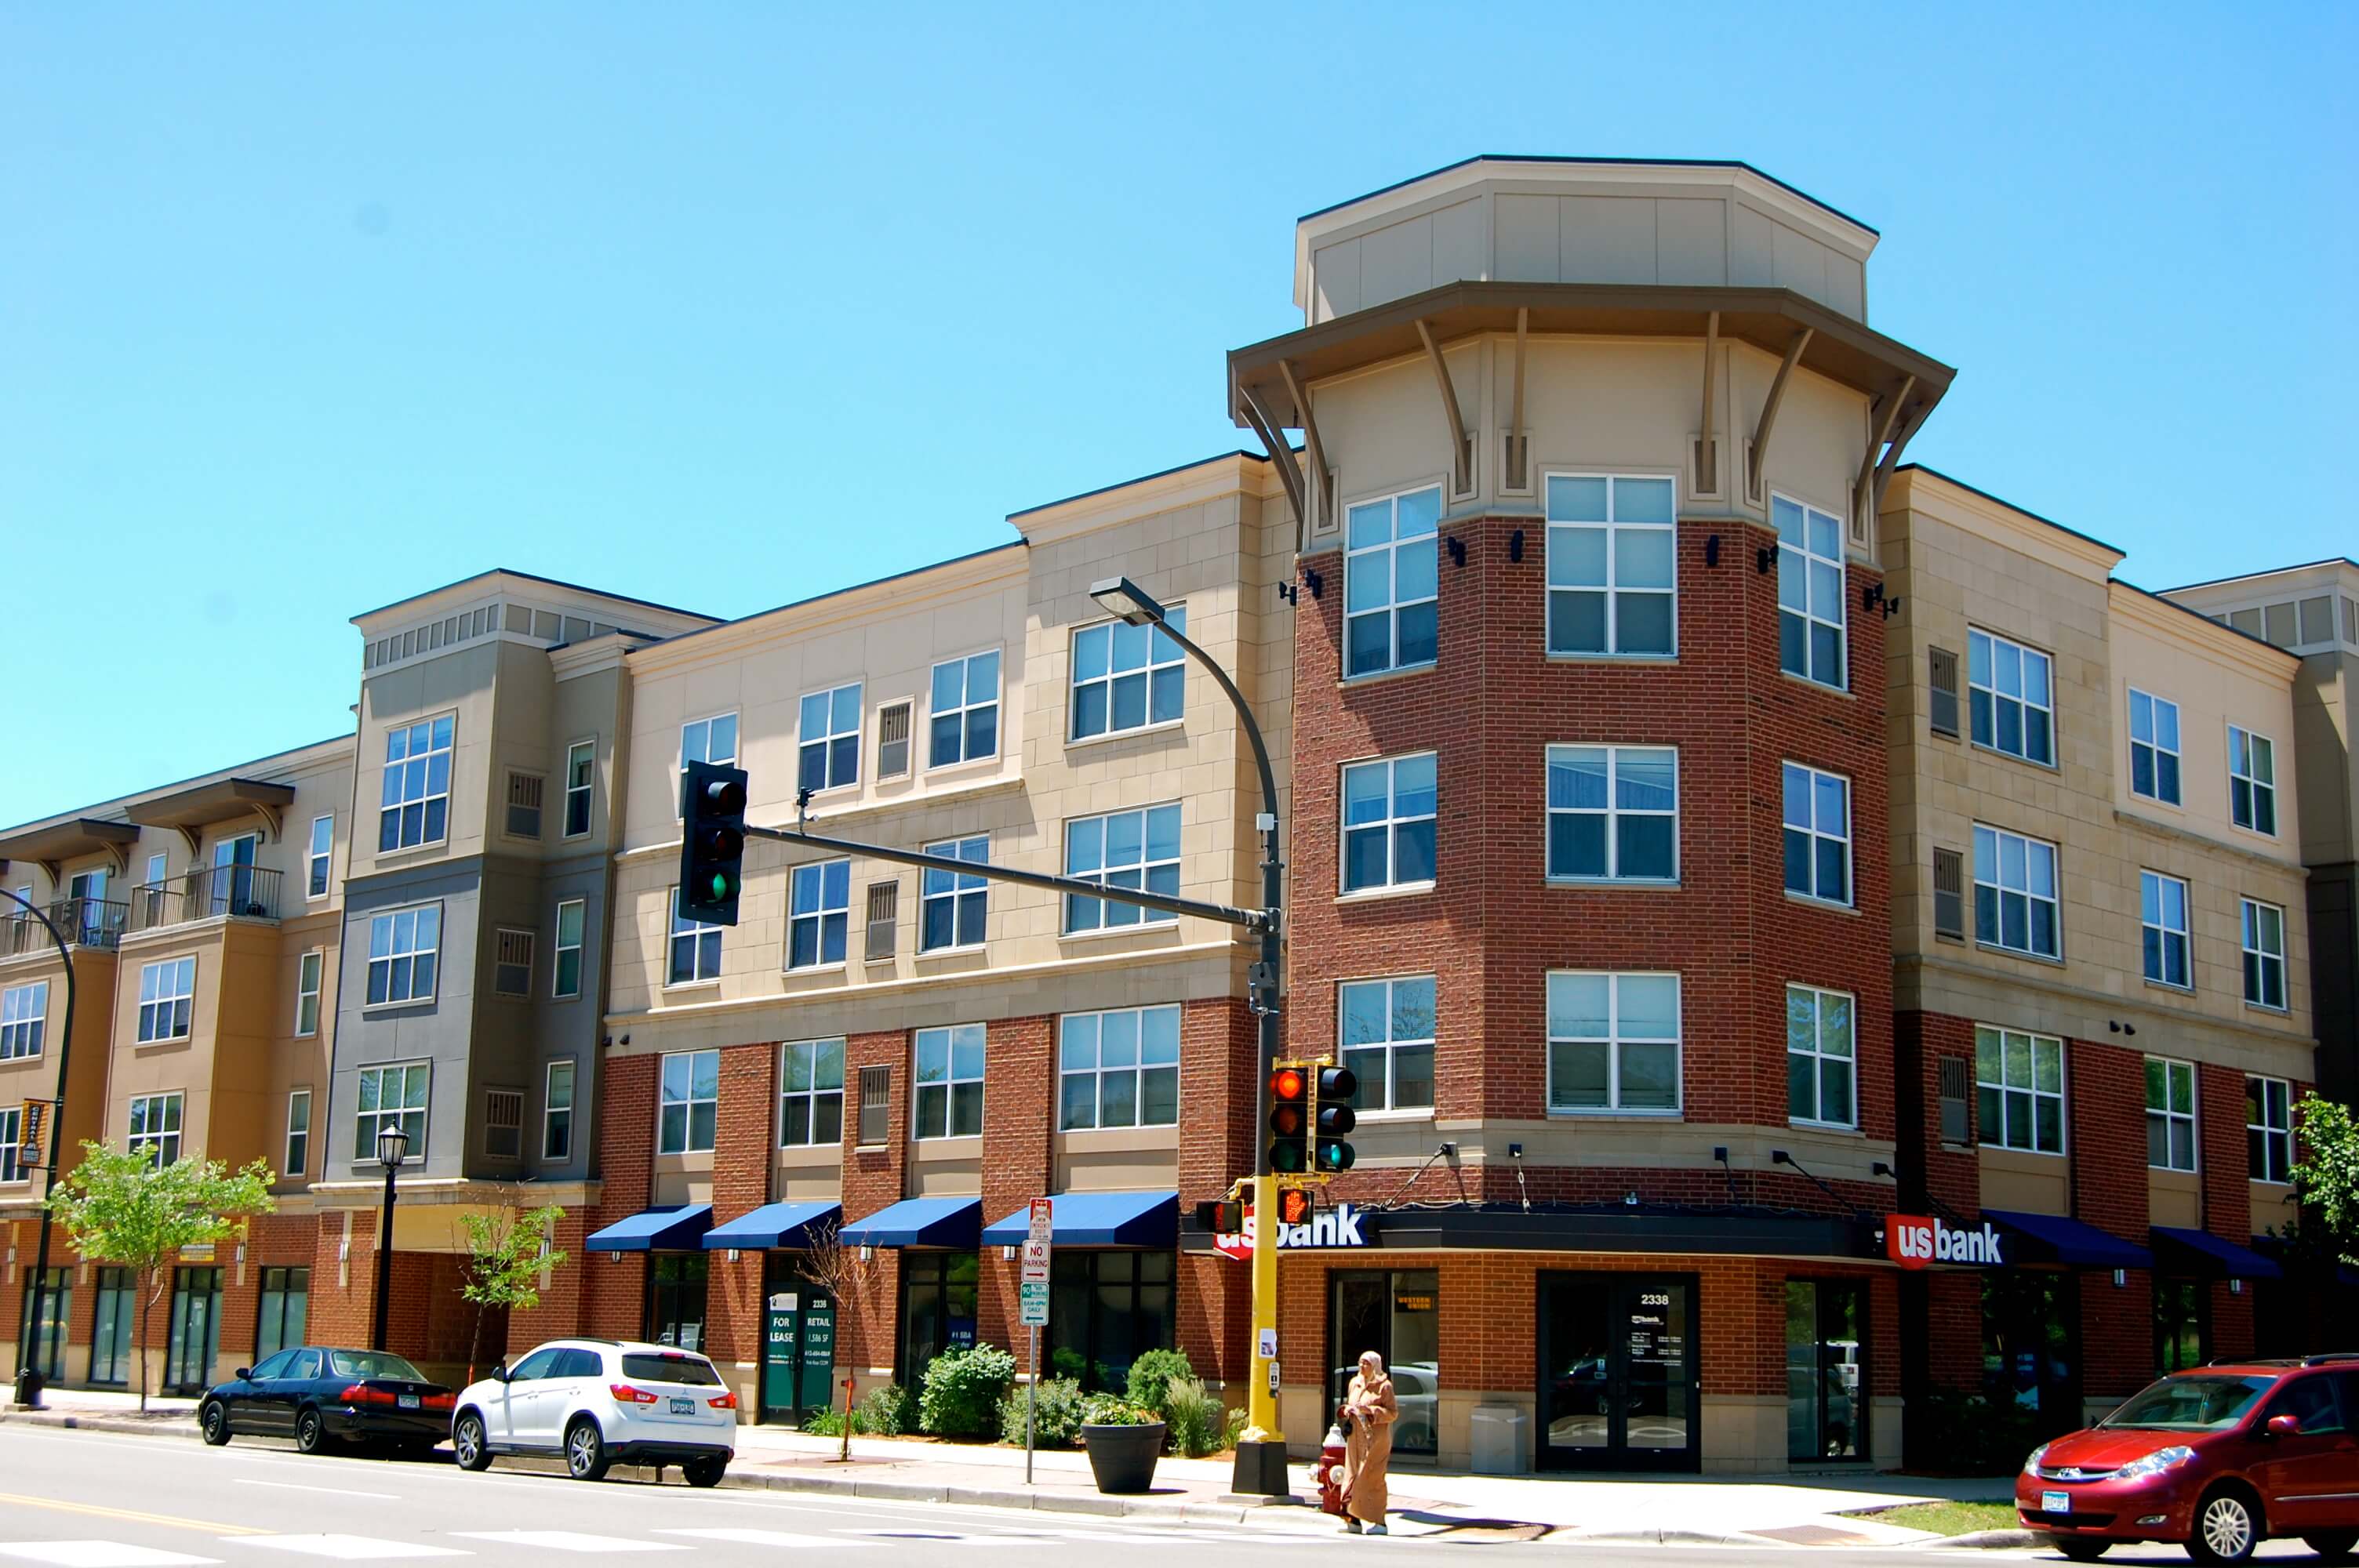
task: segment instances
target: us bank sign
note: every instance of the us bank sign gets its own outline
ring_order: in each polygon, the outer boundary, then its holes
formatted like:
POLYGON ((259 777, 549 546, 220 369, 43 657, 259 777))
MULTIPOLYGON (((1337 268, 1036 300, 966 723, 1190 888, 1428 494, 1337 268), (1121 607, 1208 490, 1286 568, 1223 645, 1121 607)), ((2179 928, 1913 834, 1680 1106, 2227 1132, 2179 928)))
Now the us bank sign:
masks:
POLYGON ((1974 1230, 1950 1227, 1938 1218, 1895 1214, 1885 1219, 1886 1242, 1888 1258, 1904 1269, 1921 1269, 1934 1262, 1992 1266, 2005 1265, 2001 1236, 1986 1222, 1974 1230))
MULTIPOLYGON (((1350 1249, 1369 1246, 1368 1233, 1374 1230, 1374 1221, 1355 1205, 1346 1202, 1316 1213, 1307 1224, 1278 1226, 1276 1243, 1280 1249, 1350 1249)), ((1215 1233, 1214 1248, 1224 1256, 1242 1260, 1251 1259, 1256 1236, 1256 1214, 1246 1211, 1243 1231, 1215 1233)))

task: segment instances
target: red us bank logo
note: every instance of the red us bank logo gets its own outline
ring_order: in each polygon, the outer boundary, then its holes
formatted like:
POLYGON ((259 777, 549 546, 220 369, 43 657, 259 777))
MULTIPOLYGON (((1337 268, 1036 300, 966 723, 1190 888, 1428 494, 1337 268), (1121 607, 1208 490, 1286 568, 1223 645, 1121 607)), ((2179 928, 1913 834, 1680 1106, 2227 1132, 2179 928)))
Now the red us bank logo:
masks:
POLYGON ((1933 1262, 1997 1265, 2004 1263, 2000 1237, 1987 1223, 1973 1230, 1953 1228, 1932 1217, 1901 1215, 1887 1216, 1885 1226, 1887 1256, 1904 1269, 1921 1269, 1933 1262))

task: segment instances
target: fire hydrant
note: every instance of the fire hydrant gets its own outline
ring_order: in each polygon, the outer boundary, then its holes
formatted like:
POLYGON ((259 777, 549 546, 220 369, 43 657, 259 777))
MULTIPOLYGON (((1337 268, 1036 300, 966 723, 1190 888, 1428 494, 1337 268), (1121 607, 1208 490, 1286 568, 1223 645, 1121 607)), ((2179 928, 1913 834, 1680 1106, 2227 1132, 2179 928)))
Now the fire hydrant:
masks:
POLYGON ((1314 1474, 1322 1512, 1340 1517, 1345 1514, 1345 1501, 1343 1487, 1343 1471, 1346 1457, 1345 1441, 1339 1423, 1332 1423, 1323 1440, 1314 1474))

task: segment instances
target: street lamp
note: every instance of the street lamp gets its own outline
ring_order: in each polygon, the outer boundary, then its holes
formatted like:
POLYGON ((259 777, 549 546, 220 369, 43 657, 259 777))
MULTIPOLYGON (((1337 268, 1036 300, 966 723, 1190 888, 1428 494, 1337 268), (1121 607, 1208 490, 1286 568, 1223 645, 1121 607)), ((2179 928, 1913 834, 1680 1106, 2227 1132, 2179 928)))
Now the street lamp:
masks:
MULTIPOLYGON (((21 907, 46 930, 58 950, 63 968, 64 993, 63 1025, 57 1050, 57 1088, 49 1107, 52 1116, 44 1136, 43 1198, 56 1190, 58 1153, 66 1100, 67 1069, 74 1035, 77 969, 68 940, 49 915, 19 894, 0 890, 0 896, 21 907)), ((43 1346, 41 1326, 46 1313, 53 1212, 44 1200, 38 1220, 36 1260, 24 1338, 32 1348, 23 1358, 15 1387, 15 1401, 22 1408, 39 1409, 47 1379, 38 1363, 43 1346)), ((19 1173, 28 1179, 32 1173, 27 1167, 19 1173)))
POLYGON ((1208 672, 1233 703, 1254 755, 1262 796, 1256 825, 1262 835, 1263 903, 1259 956, 1249 974, 1249 1001, 1259 1021, 1256 1084, 1255 1193, 1256 1237, 1252 1264, 1253 1369, 1248 1388, 1248 1426, 1237 1445, 1232 1486, 1237 1493, 1274 1496, 1289 1492, 1284 1437, 1278 1424, 1273 1380, 1277 1368, 1274 1351, 1277 1327, 1276 1182, 1268 1168, 1266 1141, 1258 1135, 1269 1118, 1269 1078, 1280 1047, 1280 941, 1282 876, 1275 780, 1265 741, 1249 704, 1225 670, 1170 622, 1165 607, 1125 576, 1093 583, 1089 596, 1103 610, 1130 626, 1151 626, 1171 640, 1208 672))
POLYGON ((410 1138, 397 1118, 382 1124, 375 1141, 376 1158, 385 1170, 385 1187, 380 1214, 380 1230, 375 1265, 375 1304, 371 1349, 385 1350, 388 1325, 390 1268, 393 1244, 393 1216, 396 1200, 396 1173, 405 1160, 410 1138))

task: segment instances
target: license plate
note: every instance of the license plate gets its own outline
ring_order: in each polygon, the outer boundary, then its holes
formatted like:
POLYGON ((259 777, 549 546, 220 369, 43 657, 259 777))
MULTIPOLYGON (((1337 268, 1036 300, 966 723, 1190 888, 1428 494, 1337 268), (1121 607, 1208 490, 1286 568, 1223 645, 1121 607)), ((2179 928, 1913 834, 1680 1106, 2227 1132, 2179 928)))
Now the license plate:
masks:
POLYGON ((2068 1514, 2071 1512, 2071 1495, 2066 1490, 2044 1490, 2042 1494, 2042 1511, 2052 1514, 2068 1514))
POLYGON ((687 1415, 693 1414, 695 1411, 695 1400, 691 1398, 674 1397, 669 1400, 669 1411, 671 1414, 687 1415))
POLYGON ((397 1396, 397 1409, 420 1409, 420 1397, 414 1394, 403 1394, 397 1396))

